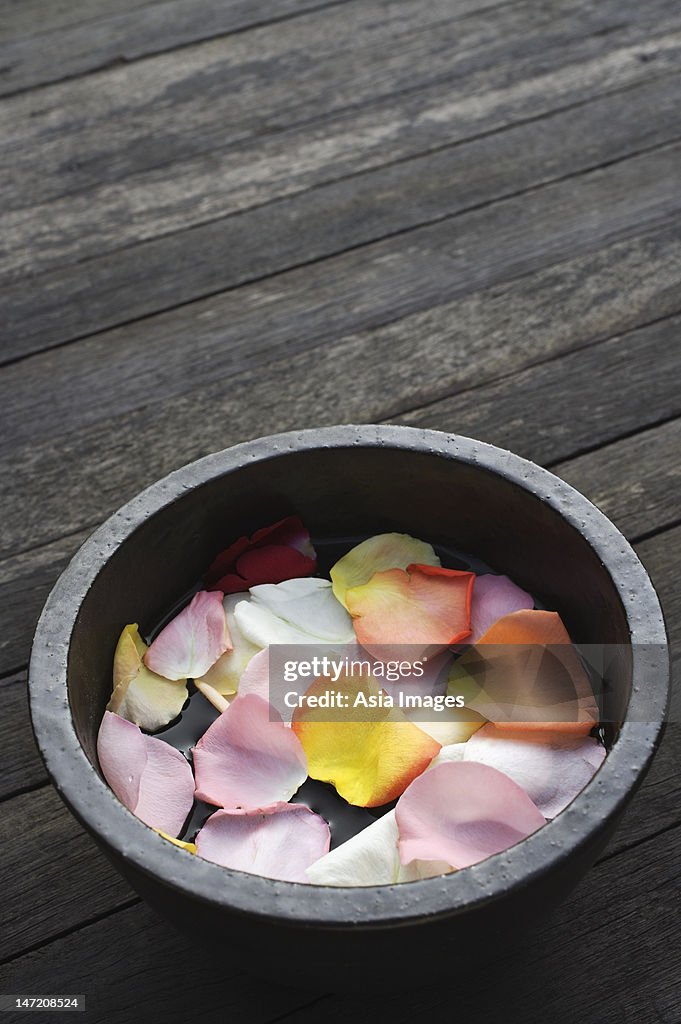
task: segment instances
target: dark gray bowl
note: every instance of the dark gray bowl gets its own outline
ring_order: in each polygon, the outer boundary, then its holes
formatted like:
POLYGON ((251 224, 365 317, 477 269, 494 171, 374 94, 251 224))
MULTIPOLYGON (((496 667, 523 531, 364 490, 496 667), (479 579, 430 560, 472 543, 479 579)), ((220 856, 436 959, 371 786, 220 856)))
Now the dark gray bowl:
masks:
POLYGON ((427 983, 489 956, 493 942, 507 945, 569 892, 602 849, 649 766, 663 730, 669 683, 667 640, 658 598, 638 557, 612 523, 582 495, 552 474, 510 453, 467 438, 402 427, 344 426, 278 435, 235 446, 177 470, 130 501, 87 540, 54 587, 38 624, 30 665, 30 701, 33 726, 47 770, 62 798, 116 867, 147 901, 189 933, 227 944, 231 962, 255 963, 292 984, 377 987, 377 959, 392 966, 386 985, 427 983), (123 624, 136 620, 146 630, 189 589, 225 542, 296 510, 317 538, 343 538, 397 529, 478 555, 559 611, 577 642, 623 644, 619 667, 605 683, 614 741, 603 766, 576 800, 551 823, 512 849, 452 875, 396 886, 350 889, 309 887, 224 869, 172 847, 123 807, 100 777, 95 750, 97 730, 110 693, 113 650, 123 624))

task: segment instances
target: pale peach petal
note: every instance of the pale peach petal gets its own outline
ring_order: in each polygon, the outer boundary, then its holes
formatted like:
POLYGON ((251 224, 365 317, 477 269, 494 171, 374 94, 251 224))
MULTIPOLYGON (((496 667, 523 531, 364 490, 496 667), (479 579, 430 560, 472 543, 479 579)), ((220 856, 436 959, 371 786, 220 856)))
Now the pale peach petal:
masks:
POLYGON ((163 629, 150 646, 144 660, 149 669, 169 679, 202 678, 225 651, 232 647, 220 591, 200 591, 194 596, 189 604, 163 629))

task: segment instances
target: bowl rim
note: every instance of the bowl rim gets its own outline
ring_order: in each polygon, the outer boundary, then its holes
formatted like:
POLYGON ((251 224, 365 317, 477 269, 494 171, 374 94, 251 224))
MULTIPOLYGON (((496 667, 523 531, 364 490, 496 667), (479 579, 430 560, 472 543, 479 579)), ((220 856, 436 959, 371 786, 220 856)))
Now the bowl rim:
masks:
POLYGON ((499 898, 552 870, 560 860, 577 851, 617 817, 645 774, 663 732, 669 693, 669 655, 664 621, 657 594, 640 560, 618 529, 590 500, 554 474, 507 450, 463 436, 406 426, 344 425, 287 432, 243 442, 190 463, 152 484, 111 515, 81 546, 55 584, 45 604, 35 632, 29 667, 29 701, 33 731, 49 776, 72 813, 111 855, 186 897, 271 922, 304 927, 346 928, 350 925, 377 928, 450 916, 499 898), (70 640, 82 604, 92 583, 115 549, 145 521, 193 489, 243 466, 306 451, 343 448, 388 448, 420 452, 466 463, 499 475, 546 502, 580 533, 608 571, 624 608, 632 646, 632 692, 619 736, 591 781, 563 812, 533 835, 505 851, 453 874, 395 885, 342 888, 279 881, 218 866, 169 844, 121 804, 90 762, 76 734, 69 703, 67 666, 70 640))

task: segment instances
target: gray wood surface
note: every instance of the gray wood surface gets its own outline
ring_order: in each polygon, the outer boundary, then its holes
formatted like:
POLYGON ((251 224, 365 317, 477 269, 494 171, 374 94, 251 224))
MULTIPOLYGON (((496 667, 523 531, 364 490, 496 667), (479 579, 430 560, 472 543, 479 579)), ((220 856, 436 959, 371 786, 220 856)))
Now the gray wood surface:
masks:
POLYGON ((681 631, 681 9, 678 0, 600 0, 434 0, 152 0, 4 0, 0 12, 0 473, 4 490, 0 550, 0 841, 3 887, 0 935, 0 991, 87 992, 87 1022, 125 1024, 147 1019, 316 1024, 468 1020, 473 1024, 678 1024, 681 1019, 680 810, 681 709, 677 699, 661 752, 616 837, 574 894, 526 946, 469 978, 436 979, 427 991, 360 1001, 255 981, 158 920, 111 869, 54 793, 32 740, 24 688, 32 629, 49 589, 78 546, 104 517, 156 477, 211 450, 267 432, 350 421, 407 423, 477 436, 547 465, 598 503, 634 543, 661 596, 678 665, 681 631))

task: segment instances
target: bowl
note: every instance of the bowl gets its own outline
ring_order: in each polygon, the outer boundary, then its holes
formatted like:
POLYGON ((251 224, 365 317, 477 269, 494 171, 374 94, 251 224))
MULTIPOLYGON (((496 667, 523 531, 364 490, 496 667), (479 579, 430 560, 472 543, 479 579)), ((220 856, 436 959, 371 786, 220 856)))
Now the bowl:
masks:
POLYGON ((48 772, 62 799, 129 884, 158 911, 190 935, 228 946, 231 963, 262 964, 269 978, 334 989, 377 985, 377 959, 392 966, 385 987, 430 984, 440 971, 463 970, 520 937, 564 898, 602 850, 647 770, 662 735, 670 684, 667 639, 658 598, 641 562, 615 526, 581 494, 551 473, 509 452, 468 438, 404 426, 337 426, 282 434, 238 445, 185 466, 149 487, 114 514, 84 543, 54 587, 39 620, 31 655, 29 685, 33 729, 48 772), (611 724, 610 751, 598 773, 562 814, 523 842, 478 864, 449 875, 393 886, 342 889, 283 882, 220 867, 177 849, 132 815, 104 783, 96 757, 96 734, 110 693, 113 652, 123 624, 134 621, 150 629, 195 583, 216 552, 230 540, 293 512, 300 514, 314 539, 341 540, 396 530, 477 555, 560 612, 573 640, 580 644, 613 644, 621 654, 604 678, 605 717, 611 724))

